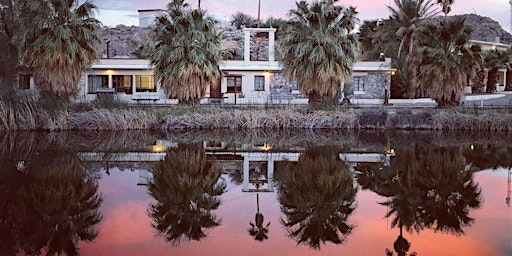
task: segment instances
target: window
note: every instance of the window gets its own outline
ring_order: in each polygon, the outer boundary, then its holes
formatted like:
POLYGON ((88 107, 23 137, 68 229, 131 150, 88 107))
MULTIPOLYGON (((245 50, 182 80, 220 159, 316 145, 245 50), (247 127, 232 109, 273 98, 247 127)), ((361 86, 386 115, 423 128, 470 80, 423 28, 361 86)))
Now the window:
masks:
POLYGON ((26 90, 30 89, 30 75, 27 75, 23 74, 19 76, 19 89, 26 90))
POLYGON ((228 76, 227 79, 227 93, 237 93, 241 92, 242 88, 242 76, 228 76))
POLYGON ((108 88, 108 75, 89 75, 88 78, 88 93, 96 93, 96 91, 100 88, 108 88))
POLYGON ((154 81, 154 76, 152 75, 137 75, 135 76, 136 80, 136 92, 156 92, 156 87, 154 81))
POLYGON ((254 79, 254 90, 257 91, 265 91, 265 76, 255 76, 254 79))
POLYGON ((113 88, 114 88, 116 92, 123 92, 127 94, 131 94, 133 93, 132 86, 132 76, 130 75, 114 75, 112 76, 112 80, 113 88))
POLYGON ((356 76, 352 78, 352 84, 354 92, 361 91, 365 91, 365 85, 364 83, 365 77, 361 76, 356 76))

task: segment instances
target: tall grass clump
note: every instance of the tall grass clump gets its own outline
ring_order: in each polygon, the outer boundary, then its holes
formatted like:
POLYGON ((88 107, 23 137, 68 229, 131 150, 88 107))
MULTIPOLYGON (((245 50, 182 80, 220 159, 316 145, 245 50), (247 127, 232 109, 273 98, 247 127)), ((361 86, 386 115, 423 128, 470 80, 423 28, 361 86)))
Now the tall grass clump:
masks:
POLYGON ((22 102, 18 103, 6 102, 0 101, 0 130, 34 130, 38 128, 38 119, 39 111, 33 102, 29 101, 22 102))
POLYGON ((72 114, 69 118, 69 128, 76 130, 137 130, 148 129, 151 123, 155 122, 156 119, 152 113, 146 111, 129 109, 115 109, 95 108, 90 111, 72 114))

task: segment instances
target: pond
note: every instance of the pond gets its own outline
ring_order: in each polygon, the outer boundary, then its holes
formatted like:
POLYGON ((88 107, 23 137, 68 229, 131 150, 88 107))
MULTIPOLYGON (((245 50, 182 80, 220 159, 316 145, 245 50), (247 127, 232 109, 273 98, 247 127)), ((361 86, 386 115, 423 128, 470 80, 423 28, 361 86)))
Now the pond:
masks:
POLYGON ((512 134, 384 131, 229 131, 154 133, 141 131, 123 132, 0 133, 0 255, 32 254, 129 255, 486 255, 505 256, 512 255, 512 211, 510 207, 512 154, 512 134))

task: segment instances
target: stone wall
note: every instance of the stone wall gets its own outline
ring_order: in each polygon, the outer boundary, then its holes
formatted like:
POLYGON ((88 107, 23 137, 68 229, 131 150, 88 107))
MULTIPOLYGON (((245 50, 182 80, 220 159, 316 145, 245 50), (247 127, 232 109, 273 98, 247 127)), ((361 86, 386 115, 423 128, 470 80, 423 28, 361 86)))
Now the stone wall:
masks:
POLYGON ((364 86, 365 90, 363 94, 357 93, 355 94, 353 93, 347 96, 347 98, 352 99, 384 99, 385 90, 387 89, 389 95, 390 90, 390 86, 391 78, 388 74, 382 73, 369 73, 364 76, 364 86))

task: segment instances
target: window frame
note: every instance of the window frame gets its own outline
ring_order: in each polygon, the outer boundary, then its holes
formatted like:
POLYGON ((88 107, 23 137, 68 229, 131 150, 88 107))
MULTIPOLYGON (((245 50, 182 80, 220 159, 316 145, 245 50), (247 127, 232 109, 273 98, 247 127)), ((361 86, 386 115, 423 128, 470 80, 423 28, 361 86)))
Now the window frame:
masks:
POLYGON ((90 94, 96 94, 98 89, 101 88, 108 88, 109 75, 99 74, 89 74, 87 77, 87 93, 90 94), (93 78, 97 78, 95 77, 101 78, 101 82, 100 80, 101 85, 99 86, 95 85, 97 81, 93 78))
POLYGON ((355 95, 356 94, 361 94, 365 93, 366 89, 365 76, 353 76, 352 79, 351 84, 355 95))
POLYGON ((255 75, 254 78, 254 91, 265 91, 265 76, 263 75, 255 75))
POLYGON ((112 75, 112 84, 114 90, 115 88, 116 93, 120 93, 133 94, 133 75, 127 75, 120 74, 116 75, 112 75), (117 81, 118 78, 123 78, 118 80, 117 81), (125 82, 128 81, 128 83, 125 82))
POLYGON ((135 75, 135 92, 157 92, 154 75, 135 75), (143 80, 143 78, 151 78, 148 80, 143 80), (142 83, 146 83, 147 88, 146 88, 142 86, 146 86, 142 83))
POLYGON ((242 75, 228 75, 230 76, 226 76, 226 81, 227 89, 226 93, 241 93, 242 91, 242 75))
POLYGON ((25 74, 20 74, 18 78, 18 88, 21 90, 30 90, 31 86, 31 75, 25 74))

